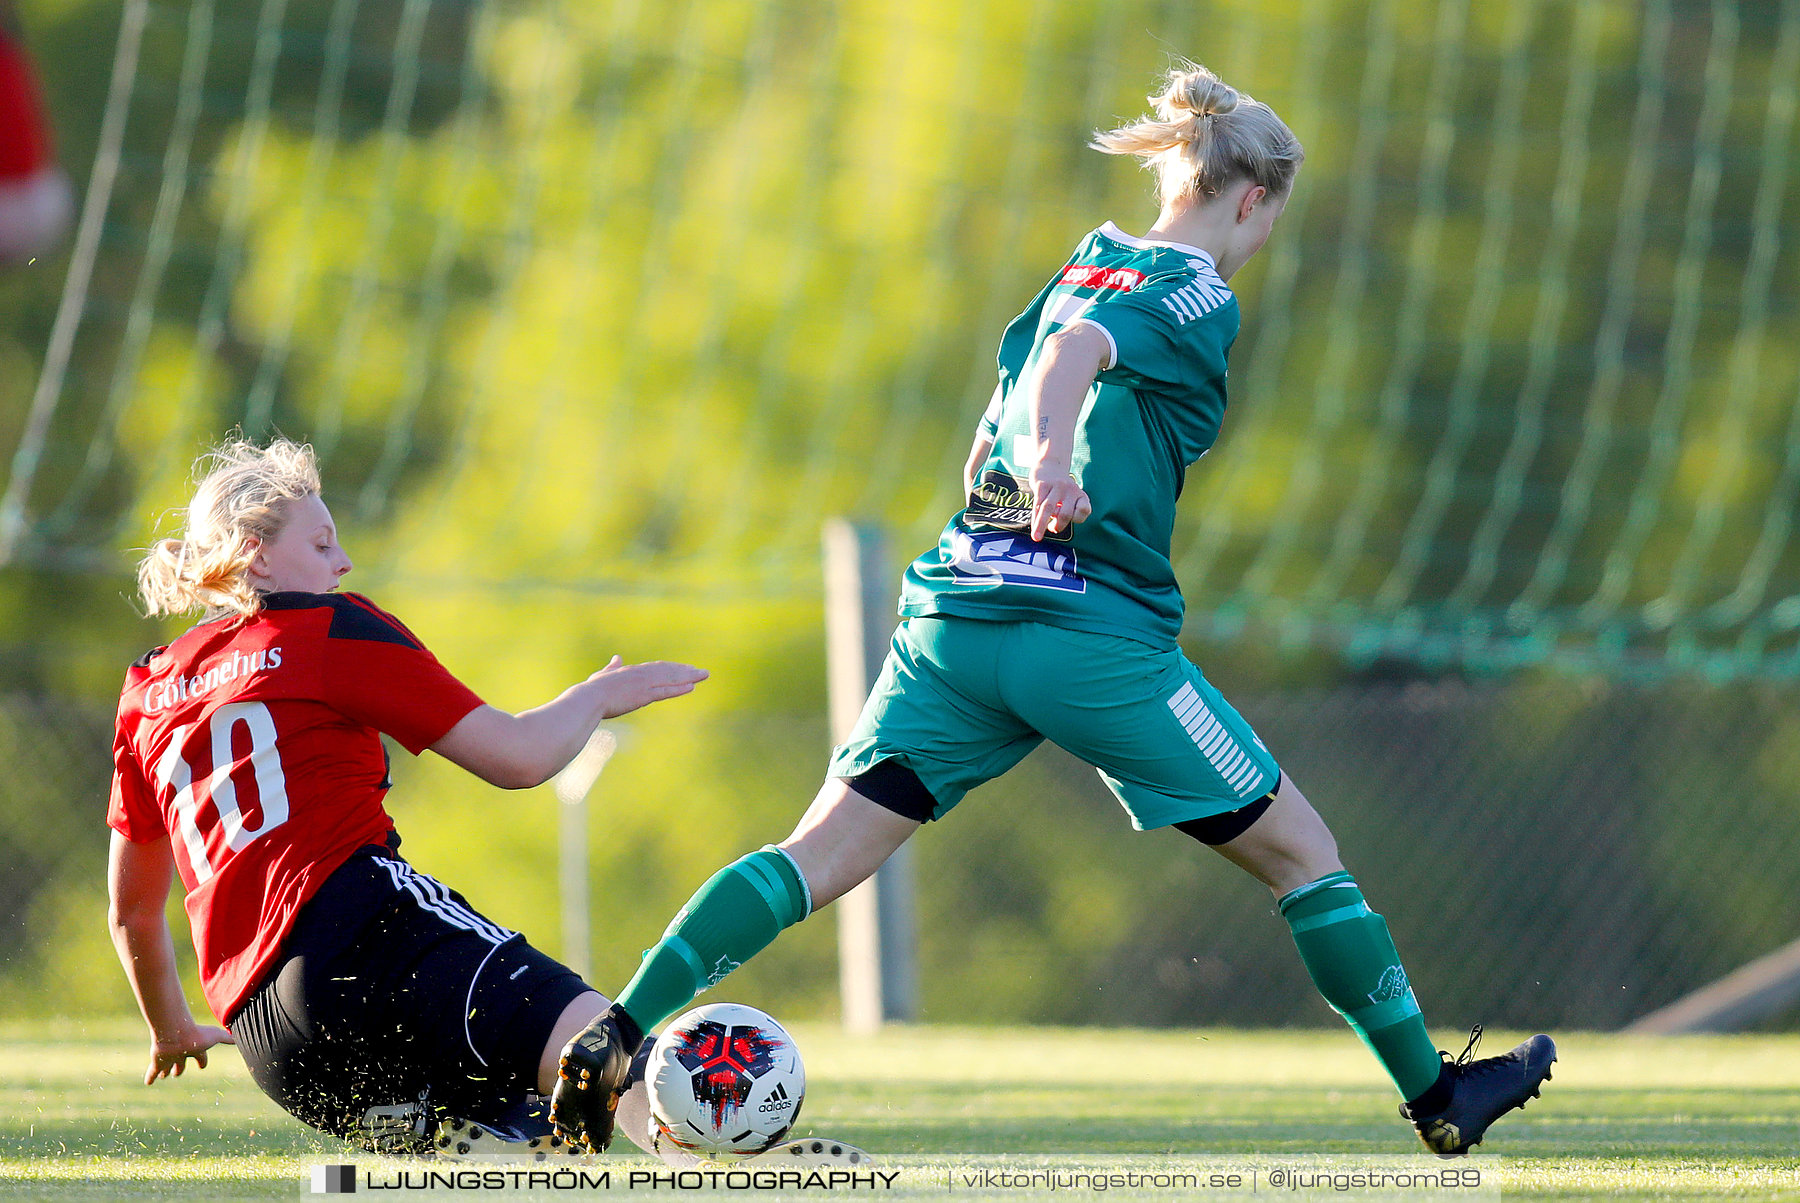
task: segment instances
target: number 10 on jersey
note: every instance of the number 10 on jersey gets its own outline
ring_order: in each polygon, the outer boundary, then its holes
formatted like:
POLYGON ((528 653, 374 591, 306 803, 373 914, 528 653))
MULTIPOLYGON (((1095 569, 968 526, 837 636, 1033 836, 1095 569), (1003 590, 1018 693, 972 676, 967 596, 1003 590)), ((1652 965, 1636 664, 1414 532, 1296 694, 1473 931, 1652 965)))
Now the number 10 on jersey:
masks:
POLYGON ((211 802, 228 849, 235 852, 284 823, 290 815, 285 779, 276 744, 277 732, 268 707, 259 701, 221 705, 210 717, 210 770, 198 789, 186 753, 197 724, 177 728, 155 771, 160 787, 174 792, 173 806, 179 831, 197 884, 208 880, 214 873, 198 818, 206 803, 211 802), (239 762, 233 755, 233 739, 240 724, 247 729, 250 740, 248 760, 253 770, 260 822, 254 829, 246 824, 232 772, 239 762))

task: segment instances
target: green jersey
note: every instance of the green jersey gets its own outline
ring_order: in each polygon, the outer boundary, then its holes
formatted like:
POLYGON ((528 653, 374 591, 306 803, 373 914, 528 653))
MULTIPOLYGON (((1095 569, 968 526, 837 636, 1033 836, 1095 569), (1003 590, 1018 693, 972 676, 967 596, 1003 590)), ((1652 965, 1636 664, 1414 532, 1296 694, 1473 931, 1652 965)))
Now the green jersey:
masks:
POLYGON ((1192 246, 1131 237, 1108 223, 1084 238, 1069 261, 1005 330, 998 353, 999 383, 980 429, 993 443, 965 507, 947 525, 937 546, 918 558, 906 571, 899 612, 907 616, 939 615, 1035 622, 1173 647, 1182 624, 1183 605, 1169 557, 1175 511, 1186 470, 1216 441, 1226 406, 1227 355, 1239 329, 1239 306, 1208 253, 1192 246), (1038 542, 1030 538, 1032 499, 1027 477, 1035 456, 1024 381, 1052 332, 1079 322, 1088 322, 1107 335, 1112 355, 1083 402, 1076 427, 1071 472, 1094 506, 1088 520, 1038 542))

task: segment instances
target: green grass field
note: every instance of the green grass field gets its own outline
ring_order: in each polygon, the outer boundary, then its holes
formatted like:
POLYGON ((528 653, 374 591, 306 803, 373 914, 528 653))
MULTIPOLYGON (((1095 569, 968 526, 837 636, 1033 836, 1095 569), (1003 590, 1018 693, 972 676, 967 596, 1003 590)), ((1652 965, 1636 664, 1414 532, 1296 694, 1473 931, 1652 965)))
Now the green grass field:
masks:
MULTIPOLYGON (((799 1130, 842 1138, 881 1156, 1033 1152, 1254 1155, 1315 1153, 1404 1154, 1413 1151, 1411 1132, 1396 1118, 1391 1091, 1349 1033, 919 1028, 856 1042, 825 1026, 800 1027, 796 1034, 807 1057, 810 1090, 799 1130)), ((1800 1198, 1800 1036, 1638 1039, 1576 1034, 1560 1038, 1561 1060, 1542 1101, 1496 1125, 1486 1144, 1507 1195, 1540 1198, 1800 1198)), ((303 1191, 312 1164, 346 1160, 343 1146, 311 1134, 263 1099, 230 1049, 205 1070, 147 1088, 141 1084, 144 1044, 131 1024, 50 1025, 0 1024, 0 1196, 56 1198, 287 1198, 303 1191)), ((1494 1032, 1484 1051, 1505 1049, 1513 1038, 1494 1032)))

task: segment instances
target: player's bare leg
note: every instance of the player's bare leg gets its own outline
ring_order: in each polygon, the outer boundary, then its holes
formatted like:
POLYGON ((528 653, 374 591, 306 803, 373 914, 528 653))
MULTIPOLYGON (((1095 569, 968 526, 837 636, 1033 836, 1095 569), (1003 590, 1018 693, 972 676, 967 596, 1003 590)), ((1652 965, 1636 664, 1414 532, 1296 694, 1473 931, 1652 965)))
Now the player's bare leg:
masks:
POLYGON ((643 1042, 644 1033, 630 1017, 615 1006, 608 1006, 573 1034, 561 1048, 551 1094, 551 1120, 557 1135, 590 1153, 601 1153, 611 1144, 621 1100, 629 1084, 630 1070, 635 1052, 643 1042))
MULTIPOLYGON (((598 991, 590 991, 571 1001, 554 1026, 541 1055, 538 1073, 539 1094, 550 1098, 559 1078, 563 1050, 581 1031, 604 1015, 612 1002, 598 991)), ((641 1063, 648 1054, 646 1039, 634 1055, 627 1086, 620 1097, 614 1113, 617 1130, 621 1131, 635 1144, 646 1151, 653 1151, 650 1138, 650 1113, 648 1093, 641 1071, 641 1063)))
POLYGON ((691 898, 612 1006, 577 1032, 562 1050, 552 1101, 552 1119, 561 1133, 598 1153, 610 1141, 620 1094, 626 1086, 631 1057, 646 1030, 659 1024, 771 942, 783 930, 864 880, 920 825, 876 805, 837 779, 827 781, 787 842, 755 851, 714 874, 691 898))
POLYGON ((1336 842, 1326 824, 1294 784, 1283 775, 1268 809, 1247 831, 1216 850, 1272 888, 1303 960, 1321 994, 1347 1021, 1391 1074, 1402 1096, 1401 1115, 1412 1122, 1423 1144, 1440 1155, 1463 1153, 1479 1142, 1492 1121, 1538 1094, 1556 1057, 1551 1038, 1540 1033, 1502 1056, 1470 1060, 1481 1030, 1477 1027, 1461 1057, 1452 1060, 1432 1044, 1384 920, 1370 909, 1339 859, 1336 842))
POLYGON ((1324 821, 1289 778, 1281 776, 1272 804, 1248 830, 1228 843, 1215 846, 1215 850, 1269 887, 1279 897, 1327 875, 1344 870, 1335 839, 1324 821))
POLYGON ((823 907, 867 879, 922 825, 895 813, 859 794, 845 779, 828 778, 788 838, 777 845, 794 860, 810 888, 813 910, 823 907))
POLYGON ((549 1097, 556 1083, 562 1050, 574 1036, 606 1011, 611 1001, 597 991, 588 991, 571 1000, 553 1027, 541 1055, 536 1078, 538 1094, 549 1097))
MULTIPOLYGON (((433 1143, 438 1155, 452 1160, 495 1158, 506 1160, 541 1160, 589 1151, 583 1143, 566 1138, 552 1127, 547 1133, 536 1126, 545 1119, 539 1103, 531 1100, 521 1113, 498 1123, 449 1118, 439 1123, 433 1143)), ((578 1033, 604 1015, 611 1002, 603 994, 589 990, 569 1002, 550 1031, 539 1059, 535 1088, 538 1099, 551 1098, 557 1084, 563 1050, 578 1033)), ((617 1124, 635 1144, 649 1152, 649 1103, 641 1069, 649 1050, 647 1041, 631 1065, 627 1085, 616 1107, 617 1124)))

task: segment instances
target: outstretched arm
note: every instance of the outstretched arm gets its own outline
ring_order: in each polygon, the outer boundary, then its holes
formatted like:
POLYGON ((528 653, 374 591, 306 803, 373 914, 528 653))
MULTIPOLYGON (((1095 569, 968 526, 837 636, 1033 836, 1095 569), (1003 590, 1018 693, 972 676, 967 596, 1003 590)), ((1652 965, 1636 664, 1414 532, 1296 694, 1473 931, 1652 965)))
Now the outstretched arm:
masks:
POLYGON ((235 1043, 230 1034, 221 1027, 197 1024, 188 1006, 175 965, 173 943, 164 912, 174 874, 173 853, 166 838, 136 844, 114 830, 108 854, 109 922, 113 942, 152 1036, 151 1059, 145 1075, 146 1085, 170 1074, 180 1076, 190 1055, 202 1069, 207 1065, 207 1050, 220 1043, 235 1043))
POLYGON ((656 701, 689 693, 708 672, 684 664, 660 662, 626 665, 615 655, 607 666, 544 705, 515 715, 486 704, 473 710, 432 746, 432 750, 494 785, 510 789, 528 788, 543 783, 568 764, 581 750, 600 722, 632 711, 656 701))
POLYGON ((1090 323, 1079 322, 1050 335, 1030 375, 1022 383, 1027 392, 1036 460, 1028 475, 1034 498, 1032 537, 1037 540, 1085 520, 1091 512, 1091 500, 1071 476, 1075 427, 1087 392, 1112 355, 1109 337, 1090 323))

